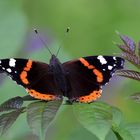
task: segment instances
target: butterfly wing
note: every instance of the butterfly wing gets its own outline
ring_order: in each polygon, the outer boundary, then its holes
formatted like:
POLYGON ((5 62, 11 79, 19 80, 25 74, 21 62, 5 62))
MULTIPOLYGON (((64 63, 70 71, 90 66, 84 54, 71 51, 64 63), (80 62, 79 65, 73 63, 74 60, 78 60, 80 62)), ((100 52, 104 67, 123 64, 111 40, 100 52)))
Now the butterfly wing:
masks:
MULTIPOLYGON (((54 79, 52 74, 49 73, 48 70, 49 65, 45 63, 34 61, 33 61, 29 59, 20 59, 12 58, 10 59, 4 59, 0 60, 0 71, 5 73, 9 75, 12 79, 12 80, 16 81, 19 85, 23 86, 32 97, 43 100, 52 100, 56 98, 56 94, 55 93, 57 92, 55 87, 55 83, 53 79, 54 79)), ((58 95, 60 94, 58 93, 57 93, 58 95)))
POLYGON ((109 82, 109 81, 113 74, 117 69, 122 69, 124 64, 124 60, 123 59, 119 57, 105 56, 88 56, 90 57, 85 57, 81 58, 78 60, 70 61, 63 64, 63 66, 65 70, 67 73, 67 79, 69 80, 71 88, 71 90, 67 95, 70 100, 77 100, 81 102, 91 102, 95 100, 99 97, 101 96, 102 90, 102 85, 104 85, 109 82))

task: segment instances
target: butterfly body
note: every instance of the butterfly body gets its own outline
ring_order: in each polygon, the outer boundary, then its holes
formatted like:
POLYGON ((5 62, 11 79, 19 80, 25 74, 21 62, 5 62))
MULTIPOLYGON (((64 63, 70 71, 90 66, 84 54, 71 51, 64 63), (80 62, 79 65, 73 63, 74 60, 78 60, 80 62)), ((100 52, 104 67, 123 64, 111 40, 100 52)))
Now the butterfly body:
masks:
POLYGON ((49 64, 28 59, 22 59, 16 58, 4 59, 0 60, 0 71, 6 73, 15 81, 20 85, 24 87, 29 94, 31 96, 37 99, 49 101, 50 100, 55 100, 61 98, 63 96, 67 97, 70 102, 76 101, 81 102, 87 103, 92 102, 96 100, 101 96, 102 90, 102 86, 103 86, 108 83, 110 79, 114 73, 117 69, 122 69, 124 64, 124 59, 120 58, 121 57, 107 56, 94 56, 82 57, 78 59, 62 63, 59 60, 55 55, 52 55, 51 59, 49 64))
POLYGON ((62 64, 59 60, 55 55, 52 55, 51 60, 50 58, 49 70, 50 74, 52 74, 54 79, 53 79, 57 88, 57 91, 61 92, 61 95, 65 95, 67 94, 69 89, 69 85, 66 83, 68 83, 68 79, 66 77, 67 73, 64 69, 62 64))

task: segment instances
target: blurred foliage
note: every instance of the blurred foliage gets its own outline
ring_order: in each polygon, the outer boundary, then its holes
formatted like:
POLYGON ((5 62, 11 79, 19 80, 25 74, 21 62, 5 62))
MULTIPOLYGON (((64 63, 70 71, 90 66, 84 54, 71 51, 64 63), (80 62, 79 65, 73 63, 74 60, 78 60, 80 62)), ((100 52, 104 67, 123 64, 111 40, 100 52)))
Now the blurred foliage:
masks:
MULTIPOLYGON (((82 56, 104 54, 113 55, 113 53, 118 53, 119 49, 113 45, 112 41, 119 42, 119 37, 118 39, 114 31, 117 30, 124 34, 131 36, 137 41, 140 37, 138 30, 140 23, 140 0, 122 0, 113 1, 109 0, 105 1, 101 0, 78 0, 74 1, 62 0, 42 0, 38 1, 30 0, 1 0, 0 3, 0 58, 15 57, 31 58, 40 61, 49 62, 50 54, 41 47, 40 46, 41 43, 36 43, 36 37, 33 32, 33 28, 37 28, 42 36, 49 42, 49 45, 54 53, 55 53, 64 35, 64 32, 67 26, 71 27, 70 32, 63 44, 60 52, 58 56, 62 62, 82 56), (34 50, 34 44, 38 44, 38 48, 34 50), (32 43, 29 42, 31 35, 32 43), (32 48, 32 52, 29 48, 32 48)), ((124 115, 125 120, 131 122, 139 122, 140 114, 139 109, 139 105, 125 98, 133 93, 139 91, 139 83, 131 80, 122 80, 114 78, 105 89, 101 100, 102 100, 121 109, 124 115)), ((81 126, 75 118, 70 106, 63 106, 59 114, 47 131, 47 139, 56 140, 84 140, 86 139, 91 140, 95 139, 91 133, 81 126)), ((25 119, 25 113, 17 119, 15 123, 9 131, 1 140, 9 139, 10 140, 39 139, 32 135, 25 119)), ((20 87, 14 85, 16 84, 6 78, 1 77, 0 81, 1 85, 0 91, 1 95, 0 99, 1 103, 9 98, 16 96, 25 95, 25 91, 20 87)), ((109 140, 116 139, 116 135, 111 131, 107 138, 109 140)), ((131 126, 127 125, 126 130, 137 128, 137 125, 131 126)), ((127 67, 134 67, 131 65, 127 65, 127 67)))
POLYGON ((51 122, 54 118, 62 102, 62 100, 57 100, 59 101, 51 101, 47 103, 45 102, 34 102, 28 105, 27 110, 27 120, 30 127, 35 134, 43 138, 45 137, 44 134, 46 134, 47 130, 47 129, 49 126, 51 122))
MULTIPOLYGON (((136 44, 133 40, 126 36, 119 34, 119 35, 121 39, 121 40, 125 43, 117 46, 122 50, 122 57, 133 65, 139 69, 140 69, 140 40, 137 46, 136 44)), ((139 71, 124 69, 123 70, 119 70, 114 74, 121 76, 135 80, 140 81, 140 73, 139 71)), ((140 96, 140 92, 136 92, 138 93, 133 93, 130 97, 130 99, 132 99, 137 102, 139 102, 140 100, 139 101, 140 96)))
MULTIPOLYGON (((130 123, 128 124, 124 121, 122 113, 118 108, 114 107, 102 102, 95 102, 89 104, 75 103, 73 105, 67 104, 67 106, 72 106, 73 111, 75 115, 75 117, 84 128, 88 130, 91 134, 93 134, 92 138, 99 140, 106 140, 110 139, 123 140, 138 140, 140 136, 140 123, 130 123)), ((24 97, 14 97, 5 102, 0 106, 0 110, 3 112, 6 112, 11 109, 15 111, 13 111, 6 113, 1 114, 0 117, 0 136, 3 136, 16 120, 19 116, 21 114, 26 112, 27 114, 27 121, 33 133, 41 140, 45 140, 48 129, 50 125, 56 116, 56 113, 60 110, 61 104, 63 107, 64 103, 62 105, 62 100, 48 101, 50 102, 42 101, 36 101, 29 103, 26 107, 22 107, 21 101, 23 104, 23 101, 29 101, 24 99, 26 98, 24 97)))

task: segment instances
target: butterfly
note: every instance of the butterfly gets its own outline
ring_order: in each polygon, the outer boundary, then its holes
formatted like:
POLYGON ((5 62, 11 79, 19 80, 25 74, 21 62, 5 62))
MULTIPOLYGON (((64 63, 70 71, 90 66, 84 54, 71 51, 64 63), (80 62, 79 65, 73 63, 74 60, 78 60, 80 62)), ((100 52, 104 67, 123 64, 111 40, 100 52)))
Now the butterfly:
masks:
POLYGON ((62 63, 59 60, 55 55, 52 55, 49 64, 43 62, 35 61, 28 59, 13 58, 7 59, 0 59, 0 71, 7 74, 19 85, 23 86, 25 88, 29 95, 36 99, 48 101, 55 100, 63 98, 63 96, 68 98, 68 101, 73 102, 78 101, 76 102, 88 103, 92 102, 96 100, 101 96, 102 92, 102 86, 106 85, 109 81, 116 70, 123 68, 124 64, 124 59, 120 57, 110 56, 101 56, 103 55, 95 56, 81 57, 81 58, 62 63))

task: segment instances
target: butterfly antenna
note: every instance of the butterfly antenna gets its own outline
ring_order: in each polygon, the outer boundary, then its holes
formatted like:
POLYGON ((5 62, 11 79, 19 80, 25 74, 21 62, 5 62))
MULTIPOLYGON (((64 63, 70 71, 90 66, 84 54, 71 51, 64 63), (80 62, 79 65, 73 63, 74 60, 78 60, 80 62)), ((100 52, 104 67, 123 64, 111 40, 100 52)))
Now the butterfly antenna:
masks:
POLYGON ((48 46, 44 40, 42 38, 39 33, 37 29, 34 29, 35 32, 38 37, 42 43, 49 52, 51 54, 52 56, 52 54, 48 46))
POLYGON ((70 27, 67 27, 66 31, 63 38, 58 47, 58 52, 57 50, 56 56, 58 56, 58 54, 61 48, 61 46, 63 43, 70 29, 70 27))

